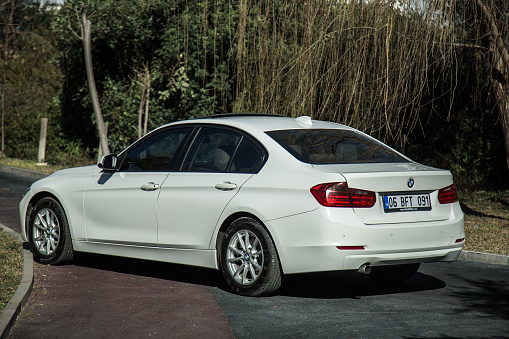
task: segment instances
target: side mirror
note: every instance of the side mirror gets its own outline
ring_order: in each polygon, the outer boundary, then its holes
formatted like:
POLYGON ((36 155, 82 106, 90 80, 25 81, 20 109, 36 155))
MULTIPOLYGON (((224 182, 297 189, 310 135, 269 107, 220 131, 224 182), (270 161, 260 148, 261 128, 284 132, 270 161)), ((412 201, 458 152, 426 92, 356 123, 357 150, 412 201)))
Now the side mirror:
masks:
POLYGON ((110 154, 104 155, 101 160, 98 164, 98 167, 104 170, 109 171, 115 171, 118 169, 116 168, 117 162, 117 155, 112 153, 110 154))

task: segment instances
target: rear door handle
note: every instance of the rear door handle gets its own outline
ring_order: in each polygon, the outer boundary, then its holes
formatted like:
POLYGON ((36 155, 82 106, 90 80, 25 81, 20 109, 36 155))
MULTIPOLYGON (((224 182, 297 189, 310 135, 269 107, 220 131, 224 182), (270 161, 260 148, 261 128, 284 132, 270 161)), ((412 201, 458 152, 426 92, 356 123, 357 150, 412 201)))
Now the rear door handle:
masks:
POLYGON ((228 182, 224 182, 215 185, 215 188, 222 191, 227 191, 236 189, 237 185, 234 183, 228 182))
POLYGON ((152 182, 148 182, 148 183, 142 185, 140 188, 145 191, 154 191, 160 188, 160 185, 152 182))

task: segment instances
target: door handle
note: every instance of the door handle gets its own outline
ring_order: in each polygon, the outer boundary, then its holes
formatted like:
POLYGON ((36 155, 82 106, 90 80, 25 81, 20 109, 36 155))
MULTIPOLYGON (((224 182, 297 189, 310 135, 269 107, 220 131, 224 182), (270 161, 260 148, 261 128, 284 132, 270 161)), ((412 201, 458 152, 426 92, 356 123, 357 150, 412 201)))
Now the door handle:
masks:
POLYGON ((215 188, 222 191, 227 191, 236 189, 237 185, 235 183, 227 182, 229 181, 221 183, 215 185, 215 188))
POLYGON ((148 183, 142 185, 140 188, 145 191, 154 191, 160 188, 160 185, 152 182, 148 182, 148 183))

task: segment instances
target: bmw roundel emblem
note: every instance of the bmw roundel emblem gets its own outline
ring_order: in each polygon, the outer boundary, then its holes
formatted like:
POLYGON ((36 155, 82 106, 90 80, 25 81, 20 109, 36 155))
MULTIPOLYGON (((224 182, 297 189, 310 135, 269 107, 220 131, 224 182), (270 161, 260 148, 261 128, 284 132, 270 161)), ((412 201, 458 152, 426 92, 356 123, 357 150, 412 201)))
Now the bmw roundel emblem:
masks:
POLYGON ((413 178, 409 178, 407 184, 409 188, 413 188, 413 187, 415 183, 413 178))

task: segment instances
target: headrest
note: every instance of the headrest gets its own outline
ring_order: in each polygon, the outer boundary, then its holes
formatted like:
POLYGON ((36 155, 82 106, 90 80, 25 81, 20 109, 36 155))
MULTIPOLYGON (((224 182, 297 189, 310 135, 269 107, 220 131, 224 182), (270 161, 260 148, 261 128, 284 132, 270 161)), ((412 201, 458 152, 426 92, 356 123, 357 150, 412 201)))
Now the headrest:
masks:
POLYGON ((214 164, 215 167, 217 171, 221 171, 221 172, 225 171, 227 166, 230 159, 230 155, 223 149, 219 147, 215 149, 214 164))

